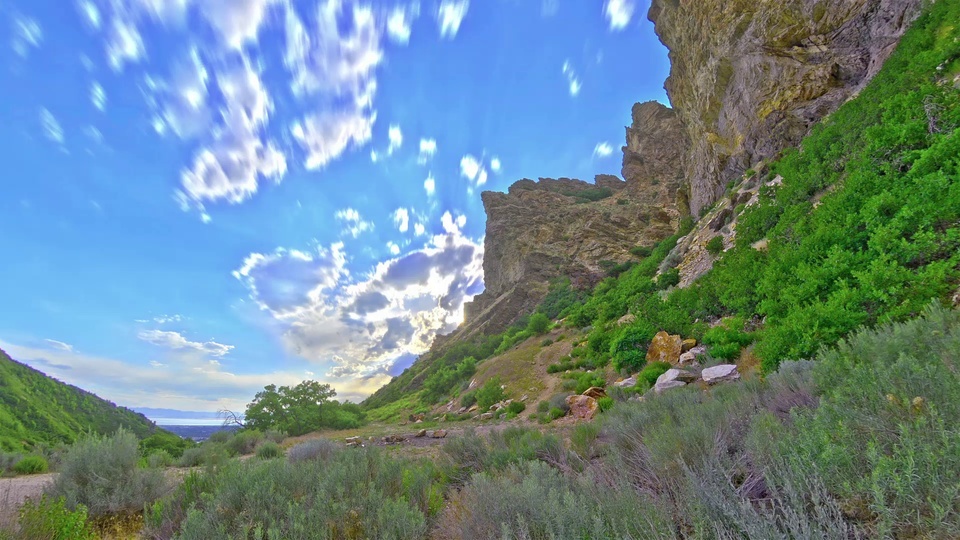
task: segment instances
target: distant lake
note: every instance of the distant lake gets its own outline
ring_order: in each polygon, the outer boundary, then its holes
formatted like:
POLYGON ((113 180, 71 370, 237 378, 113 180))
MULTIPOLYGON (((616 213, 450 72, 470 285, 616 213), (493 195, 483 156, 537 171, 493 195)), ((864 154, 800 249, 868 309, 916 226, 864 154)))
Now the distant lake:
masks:
POLYGON ((165 427, 168 426, 219 426, 223 424, 223 419, 217 418, 149 418, 159 426, 165 427))

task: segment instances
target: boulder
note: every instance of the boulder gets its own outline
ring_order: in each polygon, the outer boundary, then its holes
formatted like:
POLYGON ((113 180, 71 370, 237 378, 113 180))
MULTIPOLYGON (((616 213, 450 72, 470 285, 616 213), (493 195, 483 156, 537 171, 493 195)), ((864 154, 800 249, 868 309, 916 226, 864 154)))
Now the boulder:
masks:
POLYGON ((467 408, 465 407, 461 407, 457 412, 456 414, 461 415, 467 412, 467 408))
POLYGON ((522 402, 526 402, 529 398, 527 394, 524 394, 520 399, 519 401, 522 402))
POLYGON ((425 429, 421 429, 416 433, 415 437, 420 438, 424 437, 427 435, 427 431, 425 429))
POLYGON ((663 383, 658 383, 654 388, 654 392, 659 393, 674 388, 686 386, 686 383, 679 381, 674 380, 663 383))
POLYGON ((383 442, 387 444, 393 444, 402 443, 406 438, 401 435, 389 435, 382 438, 383 442))
POLYGON ((472 413, 478 411, 479 409, 478 405, 474 404, 469 408, 467 412, 470 413, 472 413))
POLYGON ((696 353, 690 351, 682 353, 679 359, 679 365, 683 365, 692 363, 696 361, 696 353))
POLYGON ((628 378, 614 383, 614 386, 622 388, 627 388, 635 386, 637 383, 637 379, 634 377, 630 377, 628 378))
POLYGON ((740 378, 737 366, 732 364, 722 364, 704 369, 701 373, 701 376, 705 383, 712 384, 736 380, 740 378))
POLYGON ((490 412, 487 412, 480 415, 479 416, 479 420, 484 421, 491 420, 495 417, 494 413, 490 412))
POLYGON ((678 362, 682 351, 682 338, 678 335, 671 335, 664 331, 660 331, 653 339, 648 349, 646 358, 647 362, 656 362, 660 361, 674 364, 678 362))
POLYGON ((587 396, 591 397, 595 399, 599 399, 603 397, 606 397, 606 393, 604 389, 599 387, 591 387, 582 394, 583 396, 587 396))
POLYGON ((685 353, 697 346, 697 340, 692 338, 682 340, 682 352, 685 353))
POLYGON ((430 437, 439 439, 440 438, 445 438, 447 434, 446 430, 440 429, 438 429, 430 433, 430 437))
POLYGON ((357 447, 362 445, 360 437, 349 437, 345 439, 345 442, 348 447, 357 447))
POLYGON ((597 402, 593 397, 582 395, 573 395, 567 397, 566 401, 571 410, 569 414, 576 418, 588 420, 593 418, 597 413, 599 409, 597 402))

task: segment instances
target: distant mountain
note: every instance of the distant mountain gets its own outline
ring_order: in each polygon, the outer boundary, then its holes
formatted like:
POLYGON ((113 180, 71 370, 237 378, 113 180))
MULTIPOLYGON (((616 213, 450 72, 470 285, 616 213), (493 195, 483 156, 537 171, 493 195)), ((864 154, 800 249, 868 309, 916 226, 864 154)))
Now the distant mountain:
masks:
POLYGON ((89 392, 61 382, 10 358, 4 351, 0 350, 0 451, 17 451, 40 445, 74 442, 84 431, 103 434, 112 433, 122 426, 142 438, 150 435, 158 430, 155 424, 142 415, 124 407, 120 407, 89 392))

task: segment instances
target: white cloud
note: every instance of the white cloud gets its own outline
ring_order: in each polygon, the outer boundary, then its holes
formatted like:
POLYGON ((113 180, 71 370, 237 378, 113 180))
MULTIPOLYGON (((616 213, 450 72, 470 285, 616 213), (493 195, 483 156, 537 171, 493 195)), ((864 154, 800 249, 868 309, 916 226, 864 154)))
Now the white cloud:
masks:
POLYGON ((43 40, 43 34, 42 29, 37 21, 29 17, 15 15, 13 18, 13 37, 11 42, 11 46, 15 53, 22 57, 28 56, 30 48, 38 48, 43 40))
POLYGON ((391 254, 391 255, 396 256, 400 254, 400 247, 395 243, 391 241, 387 243, 387 247, 391 254))
POLYGON ((209 356, 222 357, 229 353, 235 346, 221 344, 214 341, 199 342, 191 341, 178 332, 172 331, 152 330, 140 331, 137 337, 141 340, 157 346, 173 350, 193 350, 209 356))
POLYGON ((444 230, 449 234, 460 234, 460 229, 465 226, 467 220, 466 216, 461 214, 454 218, 452 214, 448 211, 442 215, 441 223, 444 230))
POLYGON ((96 5, 90 0, 78 0, 77 6, 86 24, 93 30, 99 30, 101 23, 101 17, 100 12, 96 5))
POLYGON ((433 139, 421 139, 419 147, 420 151, 418 161, 421 165, 425 164, 433 158, 437 151, 437 142, 433 139))
POLYGON ((178 314, 172 315, 162 315, 154 318, 153 321, 159 324, 163 324, 175 322, 180 322, 183 320, 182 316, 178 314))
POLYGON ((608 20, 610 29, 614 31, 623 30, 630 22, 633 16, 635 8, 635 4, 633 0, 607 0, 602 11, 608 20))
POLYGON ((465 18, 469 5, 469 0, 441 0, 437 14, 438 25, 441 38, 449 37, 454 38, 458 32, 463 19, 465 18))
POLYGON ((279 3, 279 0, 206 0, 198 4, 204 16, 217 31, 224 43, 233 48, 240 49, 245 42, 255 42, 262 23, 271 4, 279 3))
POLYGON ((412 22, 419 14, 419 5, 415 4, 407 8, 396 6, 390 13, 387 19, 387 33, 391 40, 397 44, 404 45, 408 43, 411 35, 411 26, 412 22))
POLYGON ((210 74, 201 59, 198 49, 193 48, 185 59, 174 63, 168 82, 148 80, 147 86, 155 89, 159 94, 162 105, 159 115, 163 124, 163 133, 168 128, 180 138, 192 138, 209 129, 213 121, 213 115, 208 104, 210 74))
MULTIPOLYGON (((372 127, 376 119, 376 114, 369 115, 359 110, 345 110, 343 111, 327 111, 308 116, 301 122, 294 123, 290 132, 306 151, 305 168, 313 170, 320 169, 339 156, 350 146, 360 147, 372 138, 372 127)), ((371 153, 372 160, 377 162, 376 153, 371 153)))
POLYGON ((399 125, 390 125, 388 131, 389 144, 387 152, 390 155, 402 146, 403 141, 403 137, 401 129, 399 125))
POLYGON ((567 60, 563 62, 562 73, 567 76, 568 84, 568 90, 571 96, 577 96, 582 88, 582 84, 575 71, 569 61, 567 60))
POLYGON ((595 146, 594 153, 593 152, 594 157, 605 158, 610 156, 613 152, 613 148, 609 142, 604 141, 599 143, 595 146))
POLYGON ((286 158, 277 148, 274 143, 261 141, 261 135, 272 105, 258 73, 253 69, 245 58, 240 65, 217 75, 217 82, 223 96, 224 106, 220 112, 224 123, 216 130, 213 142, 198 152, 190 169, 183 171, 181 179, 182 191, 199 207, 206 201, 225 200, 232 203, 240 203, 257 192, 260 177, 280 182, 286 172, 286 158))
POLYGON ((66 343, 61 341, 50 339, 43 340, 53 348, 62 351, 69 352, 73 352, 74 349, 72 345, 66 343))
MULTIPOLYGON (((365 377, 383 373, 400 355, 421 353, 428 349, 437 333, 450 331, 462 321, 464 303, 482 290, 482 246, 464 237, 460 231, 467 219, 463 216, 444 218, 445 234, 434 237, 426 248, 380 263, 359 281, 351 279, 343 269, 345 259, 333 260, 334 249, 309 255, 309 262, 291 255, 293 251, 279 251, 281 257, 250 256, 238 274, 251 291, 251 296, 274 316, 283 329, 282 339, 292 353, 326 367, 326 377, 365 377), (281 300, 265 301, 264 291, 279 291, 281 300)), ((389 243, 387 248, 398 253, 389 243)))
POLYGON ((145 50, 141 36, 134 23, 130 21, 117 18, 112 21, 107 39, 106 50, 108 62, 113 70, 119 72, 123 70, 125 64, 138 62, 145 55, 145 50))
POLYGON ((469 181, 475 186, 479 187, 486 183, 488 176, 488 172, 481 162, 474 156, 468 154, 462 157, 460 164, 461 175, 469 181))
POLYGON ((285 64, 292 75, 294 93, 299 96, 312 96, 310 100, 326 104, 321 110, 307 114, 303 120, 292 125, 292 133, 306 152, 305 166, 309 169, 319 169, 338 157, 351 146, 360 147, 370 140, 377 114, 372 105, 376 89, 375 69, 383 59, 380 30, 370 8, 352 5, 347 9, 337 0, 328 0, 318 5, 316 27, 308 31, 292 7, 287 6, 285 64), (343 17, 345 9, 349 16, 343 17))
POLYGON ((396 225, 397 225, 400 232, 407 232, 409 228, 409 223, 410 219, 409 212, 406 208, 397 208, 393 214, 393 218, 396 225))
POLYGON ((490 164, 490 168, 492 172, 497 173, 501 171, 502 166, 501 162, 499 158, 495 156, 491 159, 490 164))
POLYGON ((92 82, 90 89, 90 96, 91 102, 98 110, 103 111, 105 110, 107 98, 103 87, 97 82, 92 82))
POLYGON ((424 224, 419 222, 414 225, 414 231, 416 236, 421 236, 425 234, 426 234, 426 229, 424 224))
POLYGON ((365 232, 374 230, 374 224, 364 220, 357 210, 350 208, 346 208, 340 210, 335 213, 335 217, 341 224, 343 228, 342 233, 348 234, 354 238, 365 232))
POLYGON ((430 173, 427 178, 424 182, 424 188, 428 196, 433 196, 435 192, 436 188, 436 183, 435 179, 432 175, 432 173, 430 173))
POLYGON ((47 108, 41 108, 39 114, 40 124, 45 136, 51 141, 62 145, 64 141, 64 132, 62 126, 54 115, 47 108))

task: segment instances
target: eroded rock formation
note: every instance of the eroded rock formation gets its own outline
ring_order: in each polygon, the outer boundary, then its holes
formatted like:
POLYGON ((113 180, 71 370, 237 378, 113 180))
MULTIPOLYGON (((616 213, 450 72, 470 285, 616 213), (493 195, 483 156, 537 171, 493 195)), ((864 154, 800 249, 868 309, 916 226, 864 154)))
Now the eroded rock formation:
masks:
POLYGON ((670 51, 671 73, 665 85, 672 104, 684 124, 690 145, 684 160, 686 183, 689 187, 690 207, 694 215, 722 195, 726 184, 759 161, 773 157, 785 147, 796 145, 814 124, 862 88, 880 68, 920 9, 920 0, 653 0, 649 15, 661 40, 670 51))

